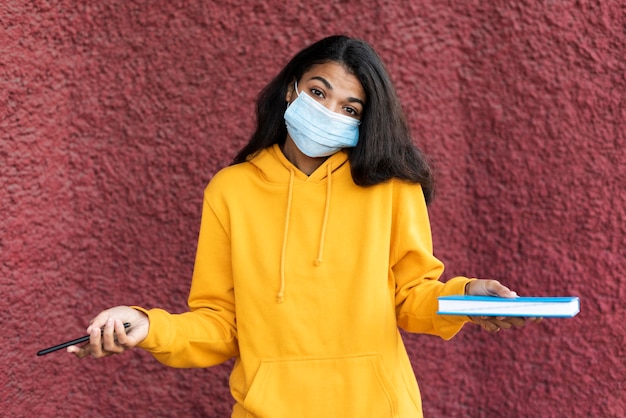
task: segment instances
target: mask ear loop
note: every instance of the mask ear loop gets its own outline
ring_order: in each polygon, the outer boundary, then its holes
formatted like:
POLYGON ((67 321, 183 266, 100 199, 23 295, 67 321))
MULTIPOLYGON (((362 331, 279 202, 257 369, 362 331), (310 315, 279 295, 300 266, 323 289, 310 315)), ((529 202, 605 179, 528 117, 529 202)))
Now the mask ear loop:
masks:
MULTIPOLYGON (((297 96, 298 98, 299 96, 299 94, 297 86, 297 79, 294 83, 294 90, 297 96)), ((294 102, 292 101, 287 103, 287 108, 294 102)))

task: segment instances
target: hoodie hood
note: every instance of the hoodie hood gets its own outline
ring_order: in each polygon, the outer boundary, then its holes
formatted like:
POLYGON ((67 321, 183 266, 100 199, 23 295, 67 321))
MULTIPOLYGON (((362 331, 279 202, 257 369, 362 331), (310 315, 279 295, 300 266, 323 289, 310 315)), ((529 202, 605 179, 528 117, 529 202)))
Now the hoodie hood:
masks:
POLYGON ((289 183, 291 172, 293 170, 294 180, 298 181, 318 183, 328 179, 329 166, 332 174, 343 169, 349 169, 348 156, 347 152, 342 150, 328 157, 321 166, 316 169, 312 174, 308 176, 299 169, 285 157, 278 144, 262 150, 248 161, 257 168, 266 181, 274 183, 289 183))
POLYGON ((275 144, 271 147, 263 150, 249 161, 258 169, 264 179, 273 183, 285 183, 287 190, 285 205, 285 219, 280 261, 280 280, 276 296, 276 303, 284 303, 286 285, 285 266, 286 251, 288 247, 288 242, 293 196, 294 182, 300 182, 319 183, 326 182, 325 211, 320 215, 322 219, 319 235, 318 251, 317 255, 313 260, 313 266, 318 267, 323 261, 324 244, 331 203, 333 173, 339 170, 349 169, 348 158, 346 151, 340 151, 328 157, 321 166, 308 176, 300 170, 285 157, 278 144, 275 144))

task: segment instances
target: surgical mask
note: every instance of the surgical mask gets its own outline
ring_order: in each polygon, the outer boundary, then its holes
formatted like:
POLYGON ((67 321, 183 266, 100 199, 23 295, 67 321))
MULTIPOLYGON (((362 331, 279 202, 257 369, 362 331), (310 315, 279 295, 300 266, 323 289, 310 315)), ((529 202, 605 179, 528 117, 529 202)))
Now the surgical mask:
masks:
POLYGON ((300 151, 310 157, 323 157, 331 155, 343 148, 354 147, 358 142, 360 121, 351 117, 339 114, 328 109, 306 93, 299 94, 296 82, 295 91, 298 96, 288 107, 284 115, 288 133, 300 151))

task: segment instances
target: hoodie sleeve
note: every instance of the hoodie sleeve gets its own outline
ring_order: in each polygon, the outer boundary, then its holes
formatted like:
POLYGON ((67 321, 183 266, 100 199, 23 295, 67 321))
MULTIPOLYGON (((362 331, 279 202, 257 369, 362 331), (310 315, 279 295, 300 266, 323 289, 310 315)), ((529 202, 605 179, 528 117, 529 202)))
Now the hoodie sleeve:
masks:
MULTIPOLYGON (((147 338, 138 346, 152 353, 157 360, 172 367, 206 367, 218 364, 238 354, 237 333, 235 318, 235 307, 230 254, 230 239, 224 223, 218 216, 210 198, 211 184, 205 192, 197 252, 188 304, 191 311, 181 314, 171 314, 160 309, 146 310, 142 308, 136 308, 148 314, 150 321, 150 328, 147 338)), ((221 200, 213 199, 219 205, 221 200)))
POLYGON ((455 277, 444 283, 439 280, 445 266, 433 254, 431 231, 427 210, 421 187, 404 183, 396 183, 394 194, 394 225, 392 234, 391 273, 395 281, 395 299, 398 325, 408 332, 437 335, 445 339, 452 338, 470 318, 463 316, 447 316, 437 315, 438 304, 437 297, 446 295, 463 294, 465 286, 471 279, 463 277, 455 277))

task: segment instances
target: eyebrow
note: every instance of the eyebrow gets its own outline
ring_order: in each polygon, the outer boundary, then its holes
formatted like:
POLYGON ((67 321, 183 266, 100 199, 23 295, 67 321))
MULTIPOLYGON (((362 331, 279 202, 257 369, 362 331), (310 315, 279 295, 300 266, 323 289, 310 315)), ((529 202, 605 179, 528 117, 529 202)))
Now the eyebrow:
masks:
MULTIPOLYGON (((333 90, 333 88, 331 84, 324 78, 320 76, 314 76, 309 79, 310 80, 318 80, 322 82, 329 90, 333 90)), ((358 98, 352 97, 348 97, 348 101, 351 102, 360 103, 364 108, 365 104, 364 101, 358 98)))

